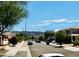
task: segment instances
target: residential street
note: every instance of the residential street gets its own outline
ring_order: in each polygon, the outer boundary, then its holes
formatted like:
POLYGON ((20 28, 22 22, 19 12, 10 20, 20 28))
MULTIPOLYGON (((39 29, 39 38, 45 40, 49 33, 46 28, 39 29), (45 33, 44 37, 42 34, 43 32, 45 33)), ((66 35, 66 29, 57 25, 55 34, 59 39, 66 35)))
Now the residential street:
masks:
MULTIPOLYGON (((79 57, 79 51, 73 51, 69 50, 65 49, 65 46, 64 48, 60 48, 56 47, 55 46, 50 44, 51 45, 46 45, 46 43, 45 42, 37 43, 33 41, 33 45, 27 45, 27 40, 26 42, 22 42, 17 44, 16 47, 9 47, 9 48, 8 52, 7 52, 3 55, 8 57, 8 56, 21 57, 37 57, 42 54, 53 53, 58 53, 62 54, 66 57, 79 57)), ((70 48, 68 47, 70 50, 71 46, 70 48)), ((5 46, 5 48, 6 48, 6 47, 5 46)), ((66 46, 66 48, 67 48, 67 47, 66 46)), ((74 48, 73 47, 73 49, 74 49, 74 48)), ((76 50, 76 49, 75 48, 75 50, 76 50)))
POLYGON ((29 46, 32 56, 33 57, 37 57, 41 54, 52 53, 60 53, 65 55, 65 57, 79 57, 79 52, 74 52, 67 50, 66 50, 63 48, 57 48, 52 45, 47 45, 43 42, 41 43, 37 43, 33 42, 33 45, 29 46))

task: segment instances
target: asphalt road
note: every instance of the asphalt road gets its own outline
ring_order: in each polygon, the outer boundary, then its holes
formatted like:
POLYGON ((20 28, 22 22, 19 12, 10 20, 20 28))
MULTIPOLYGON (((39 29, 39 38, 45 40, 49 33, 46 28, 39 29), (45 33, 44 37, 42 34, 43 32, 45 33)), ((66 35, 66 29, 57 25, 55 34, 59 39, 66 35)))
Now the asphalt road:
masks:
POLYGON ((79 57, 79 52, 74 52, 67 50, 66 50, 63 48, 57 48, 52 45, 46 45, 46 44, 42 42, 43 43, 37 43, 33 42, 33 45, 29 46, 32 56, 33 57, 37 57, 42 54, 51 53, 60 53, 65 55, 65 57, 79 57))

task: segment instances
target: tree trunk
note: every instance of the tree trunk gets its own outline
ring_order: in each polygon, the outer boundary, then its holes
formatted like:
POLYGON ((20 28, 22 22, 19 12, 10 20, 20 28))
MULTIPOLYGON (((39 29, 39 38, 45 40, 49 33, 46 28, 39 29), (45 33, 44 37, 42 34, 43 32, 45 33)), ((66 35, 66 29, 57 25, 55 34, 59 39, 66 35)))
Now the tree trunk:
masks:
POLYGON ((0 37, 0 46, 3 45, 2 34, 0 37))
POLYGON ((3 32, 4 31, 1 31, 0 36, 0 46, 4 45, 3 44, 3 34, 2 36, 3 32))

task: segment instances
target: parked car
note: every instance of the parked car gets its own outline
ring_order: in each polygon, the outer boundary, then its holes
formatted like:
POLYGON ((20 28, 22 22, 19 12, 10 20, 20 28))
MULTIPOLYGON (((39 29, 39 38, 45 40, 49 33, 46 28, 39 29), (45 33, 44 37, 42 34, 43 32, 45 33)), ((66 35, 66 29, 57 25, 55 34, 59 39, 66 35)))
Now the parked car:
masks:
POLYGON ((60 53, 50 53, 46 54, 42 54, 38 57, 64 57, 64 55, 60 53))
POLYGON ((39 40, 37 40, 34 42, 41 43, 41 41, 39 40))
POLYGON ((50 41, 49 43, 49 40, 46 40, 46 45, 49 45, 50 41))
POLYGON ((50 38, 49 36, 47 40, 50 42, 51 42, 57 38, 55 37, 50 36, 50 38))
POLYGON ((28 41, 27 45, 33 45, 33 42, 32 41, 28 41))
POLYGON ((64 47, 64 44, 60 45, 57 43, 52 44, 55 46, 53 47, 59 47, 60 48, 64 47))
POLYGON ((52 43, 56 43, 55 39, 54 41, 53 39, 52 43))

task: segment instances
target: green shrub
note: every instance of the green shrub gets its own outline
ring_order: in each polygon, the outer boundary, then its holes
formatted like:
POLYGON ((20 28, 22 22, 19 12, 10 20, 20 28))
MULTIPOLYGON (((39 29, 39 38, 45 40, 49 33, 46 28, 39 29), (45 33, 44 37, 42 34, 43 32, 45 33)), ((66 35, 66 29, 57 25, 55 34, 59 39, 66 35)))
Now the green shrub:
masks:
POLYGON ((73 42, 73 46, 79 46, 79 40, 77 39, 73 42))
POLYGON ((14 47, 17 43, 17 39, 14 35, 10 40, 9 38, 9 43, 11 43, 14 47))
POLYGON ((38 37, 38 40, 43 41, 43 36, 42 35, 38 37))
POLYGON ((26 40, 28 39, 25 37, 17 37, 17 42, 27 41, 26 40))
POLYGON ((73 42, 73 46, 77 46, 78 44, 78 42, 73 42))

